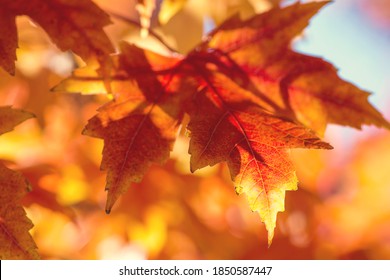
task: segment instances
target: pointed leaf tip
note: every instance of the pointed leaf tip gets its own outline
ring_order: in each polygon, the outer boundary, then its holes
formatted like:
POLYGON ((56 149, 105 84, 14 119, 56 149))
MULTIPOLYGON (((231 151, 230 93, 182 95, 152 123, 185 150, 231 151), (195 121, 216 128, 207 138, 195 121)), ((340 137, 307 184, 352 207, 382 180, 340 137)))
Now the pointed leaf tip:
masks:
POLYGON ((275 223, 272 228, 269 228, 267 223, 266 225, 266 227, 268 234, 268 248, 270 248, 272 244, 273 240, 275 227, 276 225, 276 220, 275 223))
POLYGON ((116 198, 114 201, 110 195, 110 194, 109 192, 107 197, 105 209, 106 214, 110 214, 111 211, 114 204, 115 204, 116 200, 116 198))
POLYGON ((273 236, 272 238, 268 237, 268 249, 271 247, 273 239, 273 236))

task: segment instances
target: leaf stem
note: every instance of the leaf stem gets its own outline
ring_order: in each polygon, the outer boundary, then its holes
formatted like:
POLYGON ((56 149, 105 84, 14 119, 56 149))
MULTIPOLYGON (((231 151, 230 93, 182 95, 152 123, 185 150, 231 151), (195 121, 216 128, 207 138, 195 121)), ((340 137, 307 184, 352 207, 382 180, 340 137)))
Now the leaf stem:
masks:
MULTIPOLYGON (((147 29, 150 35, 151 35, 158 41, 167 49, 171 52, 176 53, 178 53, 178 51, 165 42, 165 40, 158 34, 154 31, 151 29, 149 28, 147 29)), ((128 18, 122 15, 118 14, 114 12, 107 12, 114 17, 119 19, 125 22, 135 26, 139 28, 139 29, 143 28, 139 22, 135 20, 128 18)))

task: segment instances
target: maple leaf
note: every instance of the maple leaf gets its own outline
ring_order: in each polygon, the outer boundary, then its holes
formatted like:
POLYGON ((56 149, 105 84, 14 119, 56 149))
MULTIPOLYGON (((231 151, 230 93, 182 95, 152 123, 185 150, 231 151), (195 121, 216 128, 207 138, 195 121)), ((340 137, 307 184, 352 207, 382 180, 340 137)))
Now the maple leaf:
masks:
POLYGON ((26 213, 21 205, 21 200, 30 187, 20 172, 14 171, 7 168, 0 162, 0 184, 1 188, 0 197, 0 259, 38 259, 39 257, 35 243, 28 231, 33 227, 32 222, 26 217, 26 213))
MULTIPOLYGON (((33 225, 30 220, 26 217, 26 213, 21 205, 21 200, 29 189, 29 185, 20 172, 14 171, 9 169, 0 162, 0 186, 1 190, 0 195, 0 259, 35 259, 39 258, 34 241, 28 231, 32 228, 33 225)), ((0 107, 0 134, 10 131, 16 125, 34 116, 32 114, 19 110, 13 109, 10 107, 0 107)))
POLYGON ((30 118, 34 117, 34 115, 28 112, 22 110, 14 109, 10 106, 3 106, 1 107, 0 108, 0 135, 10 131, 14 129, 15 126, 30 118))
MULTIPOLYGON (((277 213, 284 210, 285 191, 297 189, 297 179, 287 151, 292 148, 311 148, 332 149, 330 145, 320 140, 317 135, 322 134, 327 124, 331 122, 360 128, 363 123, 389 127, 387 121, 367 101, 368 94, 339 78, 334 67, 321 59, 293 52, 289 47, 290 41, 306 27, 310 18, 328 2, 297 4, 282 9, 277 8, 244 21, 235 16, 227 21, 209 35, 202 43, 186 56, 165 57, 123 43, 121 54, 113 58, 116 63, 111 74, 111 85, 115 99, 99 110, 99 114, 89 121, 84 134, 105 139, 102 168, 107 170, 108 212, 119 195, 126 191, 131 182, 139 182, 151 162, 162 163, 167 159, 184 111, 190 115, 188 129, 190 136, 191 171, 222 162, 227 162, 237 193, 245 193, 252 210, 258 212, 268 231, 268 243, 272 243, 277 213)), ((77 91, 82 89, 84 93, 105 92, 103 77, 87 68, 75 70, 72 77, 61 83, 55 90, 77 91)))
MULTIPOLYGON (((90 136, 104 139, 103 159, 101 168, 107 171, 107 182, 106 189, 108 193, 106 211, 110 212, 111 208, 120 195, 126 191, 132 182, 139 182, 149 166, 153 162, 163 164, 169 157, 169 153, 172 148, 184 111, 182 104, 186 97, 187 90, 182 78, 171 71, 164 73, 164 69, 169 69, 180 60, 173 58, 168 58, 124 43, 121 45, 122 53, 112 59, 116 62, 111 78, 111 89, 115 99, 98 110, 99 114, 89 121, 83 133, 90 136), (181 94, 177 94, 179 90, 181 94)), ((77 75, 63 82, 54 90, 75 89, 74 84, 83 89, 105 91, 103 78, 96 73, 94 77, 89 76, 93 73, 87 68, 75 72, 77 75), (88 86, 97 82, 99 86, 88 86)))
POLYGON ((103 63, 109 53, 113 52, 113 48, 107 36, 103 31, 103 27, 110 23, 108 15, 89 0, 3 0, 0 12, 0 66, 13 75, 15 71, 14 61, 16 60, 17 34, 15 17, 19 15, 27 15, 44 29, 56 45, 63 51, 70 50, 82 57, 86 61, 92 58, 96 58, 103 63))
POLYGON ((268 231, 268 242, 272 242, 277 213, 284 210, 284 198, 286 190, 296 190, 297 181, 292 164, 288 159, 287 148, 318 148, 331 149, 330 145, 319 141, 315 133, 293 122, 302 124, 322 135, 327 123, 331 122, 359 128, 363 124, 372 124, 389 127, 388 123, 367 101, 368 94, 339 78, 334 67, 320 59, 296 53, 289 49, 289 41, 306 26, 308 21, 326 2, 324 3, 296 4, 283 9, 278 8, 244 21, 234 17, 212 32, 205 42, 188 55, 188 61, 196 68, 195 75, 199 76, 200 89, 196 99, 198 103, 194 111, 190 112, 191 120, 188 127, 191 133, 190 151, 192 171, 224 161, 228 163, 237 192, 246 194, 252 210, 258 211, 268 231))
POLYGON ((306 4, 297 4, 284 8, 276 8, 244 21, 236 17, 231 18, 214 31, 201 46, 209 57, 212 50, 222 63, 226 64, 228 69, 237 69, 227 73, 244 87, 249 88, 263 100, 262 106, 275 113, 295 119, 316 131, 319 135, 323 135, 327 124, 332 123, 360 128, 364 124, 372 124, 389 128, 389 124, 382 116, 367 100, 369 93, 363 91, 338 77, 336 69, 330 64, 321 59, 296 53, 289 49, 290 41, 306 27, 310 18, 321 8, 329 2, 314 2, 306 4))
POLYGON ((191 155, 191 171, 210 165, 225 161, 227 162, 238 194, 246 193, 251 209, 258 212, 268 231, 268 240, 270 245, 273 236, 277 213, 284 210, 284 203, 285 191, 297 189, 297 180, 293 166, 288 157, 287 148, 321 148, 328 149, 332 148, 329 144, 322 142, 310 130, 278 117, 273 116, 253 104, 251 97, 252 93, 246 91, 224 76, 217 73, 211 73, 203 78, 206 82, 204 89, 196 95, 196 107, 190 114, 191 120, 188 126, 191 136, 189 151, 191 155))

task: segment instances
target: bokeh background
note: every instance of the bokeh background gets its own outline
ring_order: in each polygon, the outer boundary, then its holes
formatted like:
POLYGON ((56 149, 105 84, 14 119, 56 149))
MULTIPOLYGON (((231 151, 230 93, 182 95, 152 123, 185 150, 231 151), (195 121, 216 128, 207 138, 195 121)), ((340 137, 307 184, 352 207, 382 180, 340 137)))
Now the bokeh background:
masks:
MULTIPOLYGON (((109 100, 107 96, 88 96, 50 92, 51 88, 71 73, 72 69, 83 63, 76 56, 56 50, 45 33, 27 18, 21 16, 18 20, 19 40, 17 74, 13 78, 0 69, 0 106, 10 105, 33 112, 38 118, 22 123, 13 132, 0 136, 0 157, 11 167, 22 171, 34 188, 25 198, 24 204, 29 217, 35 225, 31 232, 43 259, 390 259, 390 132, 367 126, 362 131, 329 125, 325 139, 336 148, 330 151, 308 150, 292 150, 299 180, 299 190, 286 195, 286 211, 278 215, 277 229, 272 246, 268 249, 266 232, 256 213, 250 211, 245 198, 235 194, 226 166, 222 164, 191 174, 189 170, 188 139, 183 128, 170 159, 165 166, 152 166, 140 184, 133 184, 129 191, 119 200, 110 215, 105 215, 105 174, 99 170, 103 141, 80 135, 84 126, 95 113, 97 108, 109 100)), ((370 100, 390 121, 390 0, 335 0, 314 17, 305 32, 293 42, 293 49, 321 57, 335 64, 343 78, 372 93, 370 100)), ((203 0, 164 1, 177 3, 177 9, 163 7, 160 0, 151 19, 151 27, 171 46, 185 54, 199 42, 204 34, 238 11, 244 18, 269 9, 274 5, 286 5, 296 1, 246 0, 203 0)), ((164 47, 152 36, 142 37, 139 27, 112 16, 113 24, 106 29, 114 43, 125 40, 156 51, 165 51, 164 47)), ((139 22, 134 0, 96 0, 97 4, 105 10, 139 22)))

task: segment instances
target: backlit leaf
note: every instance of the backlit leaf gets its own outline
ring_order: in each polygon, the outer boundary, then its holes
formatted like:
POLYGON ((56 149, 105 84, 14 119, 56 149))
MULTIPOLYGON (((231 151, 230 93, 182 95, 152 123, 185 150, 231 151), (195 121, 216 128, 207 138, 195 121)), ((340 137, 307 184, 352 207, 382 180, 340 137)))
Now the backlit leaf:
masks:
POLYGON ((9 74, 14 74, 15 68, 14 62, 16 58, 15 52, 17 47, 17 33, 15 21, 15 17, 21 15, 27 15, 44 29, 56 45, 63 51, 71 50, 86 60, 96 58, 104 63, 106 57, 109 53, 113 52, 113 48, 107 36, 103 31, 103 27, 110 23, 108 15, 99 8, 91 0, 4 0, 1 2, 0 17, 0 64, 9 74))
POLYGON ((360 128, 364 124, 372 124, 389 128, 387 121, 367 101, 368 93, 361 90, 351 84, 340 79, 335 68, 330 64, 321 59, 296 53, 289 49, 290 41, 306 27, 310 18, 322 7, 329 2, 315 2, 306 4, 296 4, 283 9, 278 8, 244 21, 236 17, 229 20, 223 24, 212 33, 202 47, 208 52, 212 50, 221 57, 221 61, 227 64, 229 69, 236 69, 228 73, 235 76, 236 81, 246 87, 251 87, 253 92, 263 99, 263 106, 269 110, 297 120, 316 131, 319 135, 323 134, 328 123, 333 123, 360 128))
POLYGON ((30 187, 20 172, 9 170, 0 162, 0 185, 1 189, 0 196, 0 259, 38 259, 39 257, 36 246, 31 236, 28 231, 33 227, 32 222, 26 217, 26 213, 21 204, 21 200, 30 187))
POLYGON ((183 100, 185 100, 187 90, 181 78, 173 72, 164 73, 164 69, 160 69, 161 75, 157 75, 153 70, 157 71, 160 66, 177 63, 178 59, 169 59, 147 51, 142 50, 134 46, 122 44, 122 53, 119 57, 116 76, 112 77, 111 89, 114 95, 114 100, 99 109, 99 114, 90 120, 83 134, 104 139, 105 143, 103 154, 102 169, 108 172, 106 189, 108 193, 106 209, 108 213, 119 196, 127 190, 131 182, 139 182, 152 162, 163 164, 169 157, 169 153, 172 149, 183 114, 183 100))
POLYGON ((284 210, 284 199, 286 190, 295 190, 297 186, 297 180, 293 166, 288 157, 288 148, 320 148, 331 149, 330 145, 320 141, 313 133, 301 126, 266 113, 258 107, 253 105, 245 99, 250 93, 246 92, 224 76, 213 72, 213 76, 204 77, 206 82, 205 90, 197 94, 195 108, 191 114, 191 121, 188 126, 191 133, 191 140, 189 150, 191 157, 191 170, 195 171, 197 169, 224 161, 228 162, 232 178, 235 184, 236 192, 247 196, 251 210, 259 212, 261 219, 265 224, 269 234, 269 245, 272 241, 277 212, 284 210))
MULTIPOLYGON (((122 53, 113 58, 114 66, 110 75, 110 86, 114 99, 99 110, 99 114, 89 121, 83 134, 104 139, 102 169, 107 170, 107 185, 108 195, 106 209, 108 213, 120 194, 127 190, 131 182, 140 182, 151 163, 164 163, 169 156, 184 112, 189 113, 190 121, 187 128, 191 138, 189 150, 191 171, 222 162, 227 162, 237 193, 246 195, 252 210, 258 212, 268 231, 268 244, 272 242, 277 214, 284 210, 285 191, 297 189, 297 180, 293 166, 289 158, 289 148, 309 148, 332 149, 330 145, 320 140, 317 136, 323 134, 328 122, 360 128, 364 124, 372 124, 389 128, 389 124, 367 100, 369 94, 340 79, 334 67, 321 59, 297 53, 290 49, 291 40, 303 31, 311 17, 328 2, 315 2, 306 4, 298 3, 285 8, 277 8, 243 21, 237 16, 230 19, 217 28, 186 56, 174 54, 167 57, 126 44, 122 44, 122 53)), ((74 72, 73 76, 61 83, 55 90, 78 91, 85 93, 107 92, 105 80, 87 67, 74 72)))
POLYGON ((28 112, 26 112, 22 110, 14 109, 9 106, 2 106, 4 107, 0 107, 0 135, 10 131, 14 129, 15 126, 30 118, 32 118, 34 115, 28 112))
MULTIPOLYGON (((26 217, 26 213, 21 205, 21 200, 30 188, 30 186, 20 172, 14 171, 9 169, 0 162, 0 259, 35 259, 39 258, 34 241, 28 231, 33 227, 32 222, 26 217)), ((18 124, 34 116, 29 113, 9 107, 0 107, 0 134, 10 131, 18 124)))

